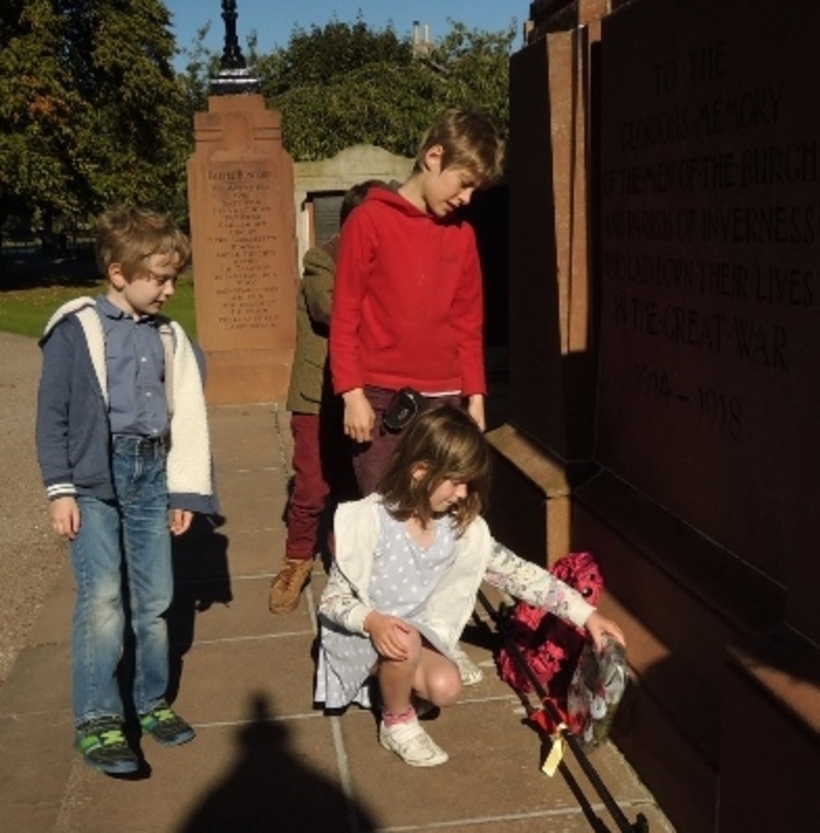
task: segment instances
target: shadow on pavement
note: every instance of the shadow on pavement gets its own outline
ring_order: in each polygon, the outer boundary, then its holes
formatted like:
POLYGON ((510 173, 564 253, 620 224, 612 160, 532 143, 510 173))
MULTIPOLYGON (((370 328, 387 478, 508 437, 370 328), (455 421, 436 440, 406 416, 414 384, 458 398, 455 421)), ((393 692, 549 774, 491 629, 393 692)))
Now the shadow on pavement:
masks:
POLYGON ((344 833, 348 831, 371 833, 377 829, 375 822, 362 806, 350 806, 341 789, 320 773, 305 766, 291 750, 290 730, 286 722, 276 721, 266 696, 259 694, 252 698, 250 705, 250 723, 237 731, 238 759, 227 777, 208 794, 186 820, 177 828, 176 833, 251 833, 275 831, 279 833, 344 833))
POLYGON ((216 526, 204 516, 196 515, 189 531, 173 541, 174 599, 167 616, 170 649, 169 700, 173 701, 178 691, 182 670, 183 658, 193 644, 196 614, 207 610, 214 604, 229 604, 233 599, 228 560, 228 538, 219 532, 216 526))

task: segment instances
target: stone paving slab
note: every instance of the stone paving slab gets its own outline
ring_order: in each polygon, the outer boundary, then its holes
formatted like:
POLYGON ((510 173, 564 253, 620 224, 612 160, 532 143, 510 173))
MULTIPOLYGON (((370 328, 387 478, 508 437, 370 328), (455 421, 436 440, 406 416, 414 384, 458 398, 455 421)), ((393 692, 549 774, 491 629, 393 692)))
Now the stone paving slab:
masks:
POLYGON ((63 711, 35 712, 0 716, 0 825, 0 829, 13 833, 38 833, 52 830, 59 815, 67 780, 76 757, 71 745, 73 722, 68 703, 63 701, 63 711))
POLYGON ((75 587, 73 573, 67 560, 66 560, 54 581, 45 603, 41 608, 28 634, 27 643, 32 646, 43 644, 62 642, 68 643, 70 639, 72 616, 75 597, 75 587))
POLYGON ((230 574, 233 580, 257 577, 267 578, 269 582, 281 566, 284 537, 284 529, 278 532, 269 530, 253 533, 230 533, 226 530, 225 534, 229 535, 230 547, 227 553, 230 574))
POLYGON ((37 714, 70 709, 70 645, 67 640, 57 643, 26 647, 20 652, 10 675, 0 692, 0 716, 37 714))
POLYGON ((262 695, 275 699, 275 714, 279 716, 312 712, 312 692, 313 666, 310 651, 314 637, 312 631, 278 636, 263 635, 255 639, 226 640, 195 645, 185 657, 179 696, 175 705, 194 724, 241 721, 247 718, 249 700, 262 695))
MULTIPOLYGON (((180 609, 180 619, 193 609, 194 619, 192 625, 197 643, 251 637, 266 633, 271 624, 272 617, 267 607, 270 579, 266 576, 251 576, 231 580, 228 600, 223 600, 221 591, 214 596, 211 583, 204 581, 192 581, 176 584, 174 607, 180 609)), ((176 629, 173 620, 168 624, 172 635, 176 629)), ((180 628, 184 627, 180 621, 180 628)))

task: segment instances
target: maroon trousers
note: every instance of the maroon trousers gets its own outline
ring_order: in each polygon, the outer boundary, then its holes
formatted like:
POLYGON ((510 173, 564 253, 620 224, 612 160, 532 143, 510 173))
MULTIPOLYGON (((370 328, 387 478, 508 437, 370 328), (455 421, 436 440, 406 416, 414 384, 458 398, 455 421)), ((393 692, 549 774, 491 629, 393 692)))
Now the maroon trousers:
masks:
POLYGON ((350 463, 349 442, 343 433, 340 410, 329 402, 320 415, 295 412, 291 414, 291 431, 293 442, 292 466, 294 475, 286 513, 287 534, 285 546, 285 557, 289 559, 311 559, 318 553, 332 552, 331 529, 331 514, 336 502, 358 498, 350 463))

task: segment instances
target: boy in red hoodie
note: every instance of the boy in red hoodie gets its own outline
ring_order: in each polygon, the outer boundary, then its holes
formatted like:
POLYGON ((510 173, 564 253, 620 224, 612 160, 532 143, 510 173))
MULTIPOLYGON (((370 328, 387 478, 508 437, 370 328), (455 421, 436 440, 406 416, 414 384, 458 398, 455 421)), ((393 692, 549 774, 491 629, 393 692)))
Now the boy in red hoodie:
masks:
POLYGON ((382 427, 382 415, 394 392, 409 386, 433 401, 462 402, 481 429, 485 429, 484 402, 486 391, 482 335, 484 318, 482 276, 473 228, 460 216, 459 208, 468 204, 475 190, 492 185, 500 178, 504 147, 491 123, 476 113, 454 109, 446 111, 422 138, 411 176, 395 191, 374 187, 346 223, 340 240, 330 330, 329 354, 334 390, 344 399, 344 431, 355 442, 354 467, 363 496, 373 492, 398 437, 382 427))
MULTIPOLYGON (((486 391, 483 349, 483 285, 474 231, 458 210, 469 203, 475 190, 491 186, 502 176, 503 144, 492 125, 478 114, 454 108, 445 112, 423 136, 410 177, 395 190, 374 187, 348 219, 341 234, 330 323, 329 356, 334 391, 344 399, 344 432, 354 443, 353 466, 363 497, 375 491, 399 435, 385 430, 383 415, 396 391, 409 386, 433 403, 464 404, 482 432, 485 428, 484 402, 486 391)), ((483 672, 458 646, 454 652, 463 685, 479 683, 483 672)))

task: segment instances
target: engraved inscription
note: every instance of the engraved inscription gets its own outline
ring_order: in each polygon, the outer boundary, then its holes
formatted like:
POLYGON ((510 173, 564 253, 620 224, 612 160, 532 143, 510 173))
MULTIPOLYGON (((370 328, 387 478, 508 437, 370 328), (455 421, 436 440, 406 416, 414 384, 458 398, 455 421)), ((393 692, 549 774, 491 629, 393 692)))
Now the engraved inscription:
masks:
POLYGON ((820 241, 820 202, 816 196, 820 170, 820 137, 791 129, 792 115, 806 104, 799 102, 796 87, 775 75, 736 72, 731 40, 717 39, 647 64, 643 92, 635 96, 634 111, 624 110, 608 124, 601 175, 601 264, 605 295, 604 326, 617 333, 634 357, 655 355, 656 361, 634 361, 631 391, 646 406, 677 410, 682 420, 741 442, 745 436, 743 419, 756 386, 715 382, 745 373, 789 374, 804 357, 795 351, 796 330, 804 331, 814 317, 818 286, 817 246, 820 241), (686 355, 709 357, 708 365, 699 360, 692 371, 686 355))
POLYGON ((216 325, 225 330, 269 330, 277 325, 276 307, 277 279, 275 272, 277 241, 271 217, 271 209, 274 202, 273 187, 273 172, 268 168, 256 169, 235 165, 209 170, 207 176, 210 212, 208 227, 212 232, 207 241, 213 267, 213 292, 218 302, 218 312, 215 318, 216 325))

